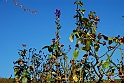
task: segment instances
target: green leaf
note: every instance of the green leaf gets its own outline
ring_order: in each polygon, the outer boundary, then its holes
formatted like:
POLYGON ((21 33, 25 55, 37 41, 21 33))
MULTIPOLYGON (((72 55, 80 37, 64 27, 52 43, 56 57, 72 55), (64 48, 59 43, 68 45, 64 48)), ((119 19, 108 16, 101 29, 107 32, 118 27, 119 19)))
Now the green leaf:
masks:
POLYGON ((85 47, 81 47, 78 49, 86 52, 86 47, 84 46, 85 47))
POLYGON ((55 79, 53 78, 48 78, 47 81, 55 81, 55 79))
POLYGON ((19 75, 15 75, 15 79, 18 80, 19 79, 19 75))
POLYGON ((104 69, 109 67, 110 66, 110 62, 108 61, 103 61, 102 64, 102 68, 104 69))
POLYGON ((86 42, 86 51, 89 51, 90 49, 91 41, 88 39, 86 42))
POLYGON ((77 40, 77 44, 82 43, 83 42, 83 38, 78 38, 77 40))
POLYGON ((25 76, 29 75, 28 74, 27 70, 23 70, 23 71, 22 75, 25 76))
POLYGON ((73 54, 73 58, 74 60, 78 57, 79 51, 77 50, 75 50, 73 54))
POLYGON ((17 68, 16 70, 15 68, 14 73, 15 76, 18 75, 19 70, 17 68))
POLYGON ((74 2, 74 4, 78 4, 82 7, 83 6, 83 2, 81 1, 78 1, 74 2))
POLYGON ((76 37, 77 38, 81 37, 80 36, 78 31, 73 33, 76 37))
POLYGON ((59 49, 58 45, 55 45, 55 49, 58 50, 59 49))
POLYGON ((100 45, 98 44, 94 44, 94 50, 97 51, 100 49, 100 45))
POLYGON ((22 79, 22 83, 28 83, 28 78, 27 77, 23 77, 22 79))
POLYGON ((84 16, 84 14, 86 10, 82 9, 84 10, 80 10, 80 11, 84 16))
POLYGON ((120 41, 117 39, 113 39, 113 42, 118 43, 120 41))
POLYGON ((96 31, 96 27, 92 27, 91 33, 94 34, 96 31))
POLYGON ((96 12, 94 12, 90 11, 90 15, 96 14, 96 12))
POLYGON ((69 40, 71 41, 69 42, 73 42, 74 38, 74 34, 70 34, 69 40))
POLYGON ((82 7, 83 6, 83 2, 81 1, 79 1, 79 5, 82 7))
POLYGON ((49 46, 48 49, 49 52, 53 52, 53 46, 49 46))
POLYGON ((82 22, 86 23, 89 22, 88 18, 81 18, 82 22))

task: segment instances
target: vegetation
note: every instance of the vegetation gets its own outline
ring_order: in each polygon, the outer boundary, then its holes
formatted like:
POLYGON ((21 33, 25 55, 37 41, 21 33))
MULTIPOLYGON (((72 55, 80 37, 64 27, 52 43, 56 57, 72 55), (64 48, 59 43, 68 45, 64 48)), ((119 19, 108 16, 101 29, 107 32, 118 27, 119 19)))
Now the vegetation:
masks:
POLYGON ((37 51, 35 48, 25 49, 26 45, 27 44, 22 44, 23 49, 19 50, 18 54, 19 54, 20 58, 12 63, 15 64, 14 68, 14 72, 15 78, 13 79, 4 79, 0 80, 0 83, 1 83, 5 80, 13 81, 15 83, 105 83, 103 82, 112 83, 124 83, 124 56, 122 46, 124 43, 124 37, 120 37, 120 35, 109 37, 102 33, 98 33, 97 30, 100 19, 97 15, 96 12, 90 11, 90 12, 87 17, 84 17, 85 11, 86 11, 83 7, 83 3, 81 0, 77 0, 73 3, 76 5, 76 15, 75 13, 74 17, 76 20, 76 27, 72 32, 69 37, 70 42, 76 41, 75 48, 75 49, 72 55, 72 59, 68 61, 68 53, 71 49, 71 47, 69 44, 67 51, 65 51, 64 46, 65 45, 60 43, 60 37, 59 33, 62 26, 61 26, 59 22, 60 22, 61 11, 58 9, 55 10, 56 20, 55 18, 56 28, 55 38, 52 39, 52 41, 51 45, 45 46, 37 53, 37 51), (114 53, 117 49, 120 49, 120 53, 121 59, 118 63, 113 63, 115 62, 111 59, 114 53), (99 52, 100 48, 102 49, 103 47, 106 48, 106 52, 102 55, 100 57, 99 52), (83 58, 79 60, 76 60, 80 52, 83 56, 83 58), (45 54, 43 51, 47 49, 49 53, 50 54, 45 54), (115 81, 116 77, 120 77, 120 80, 116 80, 115 81), (101 57, 106 57, 108 58, 104 59, 101 57), (108 79, 103 79, 105 77, 108 79))

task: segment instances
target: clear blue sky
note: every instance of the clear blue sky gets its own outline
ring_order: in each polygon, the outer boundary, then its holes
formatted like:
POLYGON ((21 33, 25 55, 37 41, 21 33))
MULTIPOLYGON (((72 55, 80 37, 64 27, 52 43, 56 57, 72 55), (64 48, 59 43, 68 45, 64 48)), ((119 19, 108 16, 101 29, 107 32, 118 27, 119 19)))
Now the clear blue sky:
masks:
MULTIPOLYGON (((61 39, 61 43, 65 44, 66 48, 69 44, 71 44, 73 49, 75 43, 71 43, 69 40, 69 36, 72 32, 73 29, 75 29, 75 18, 74 20, 73 16, 75 13, 75 5, 73 4, 75 0, 17 0, 20 4, 24 4, 25 9, 26 8, 30 8, 32 10, 37 10, 38 14, 32 14, 28 12, 24 12, 20 7, 13 4, 13 0, 8 0, 8 2, 5 2, 5 0, 0 0, 0 77, 8 77, 12 74, 14 73, 13 70, 13 63, 11 63, 19 58, 18 52, 17 54, 18 50, 22 48, 21 44, 23 43, 27 44, 27 49, 32 48, 30 47, 36 48, 39 50, 45 45, 50 45, 51 43, 51 39, 56 36, 55 35, 55 17, 54 12, 57 7, 61 10, 61 20, 60 25, 61 23, 62 27, 60 35, 61 39)), ((109 36, 117 36, 119 33, 122 37, 124 35, 123 30, 124 32, 124 20, 121 15, 124 15, 124 0, 83 0, 84 4, 84 7, 86 10, 85 16, 87 16, 90 10, 95 11, 100 18, 101 20, 98 26, 98 32, 101 32, 109 36)), ((67 55, 71 58, 71 57, 73 50, 67 55)), ((116 54, 114 57, 115 61, 119 55, 116 54)))

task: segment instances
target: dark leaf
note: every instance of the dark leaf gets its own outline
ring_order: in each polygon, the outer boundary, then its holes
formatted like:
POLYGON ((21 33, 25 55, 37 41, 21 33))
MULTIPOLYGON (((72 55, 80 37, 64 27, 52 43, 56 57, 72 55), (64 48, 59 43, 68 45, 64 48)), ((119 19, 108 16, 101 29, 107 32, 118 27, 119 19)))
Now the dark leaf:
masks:
POLYGON ((97 51, 100 49, 100 45, 98 44, 94 44, 94 50, 97 51))
POLYGON ((75 47, 78 48, 79 48, 79 44, 76 44, 75 47))
POLYGON ((108 40, 108 37, 104 35, 102 35, 105 40, 108 40))
POLYGON ((124 37, 123 37, 118 40, 120 40, 120 44, 124 44, 124 37))
POLYGON ((86 42, 86 51, 89 51, 90 49, 91 42, 89 38, 86 42))
POLYGON ((45 46, 41 49, 49 48, 49 46, 45 46))
POLYGON ((84 54, 83 57, 86 58, 87 58, 88 54, 84 54))
POLYGON ((108 42, 109 45, 113 43, 112 39, 111 41, 110 39, 108 42))

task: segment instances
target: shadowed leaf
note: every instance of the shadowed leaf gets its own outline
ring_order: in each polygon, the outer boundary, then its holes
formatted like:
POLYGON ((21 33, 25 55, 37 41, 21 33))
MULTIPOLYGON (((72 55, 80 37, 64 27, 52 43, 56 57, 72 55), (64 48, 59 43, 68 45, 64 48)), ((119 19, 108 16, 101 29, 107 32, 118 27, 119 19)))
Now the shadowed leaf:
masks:
POLYGON ((49 48, 49 46, 45 46, 41 49, 49 48))
POLYGON ((89 51, 90 49, 91 42, 92 41, 88 40, 86 42, 86 51, 89 51))

